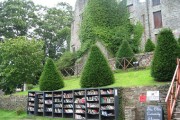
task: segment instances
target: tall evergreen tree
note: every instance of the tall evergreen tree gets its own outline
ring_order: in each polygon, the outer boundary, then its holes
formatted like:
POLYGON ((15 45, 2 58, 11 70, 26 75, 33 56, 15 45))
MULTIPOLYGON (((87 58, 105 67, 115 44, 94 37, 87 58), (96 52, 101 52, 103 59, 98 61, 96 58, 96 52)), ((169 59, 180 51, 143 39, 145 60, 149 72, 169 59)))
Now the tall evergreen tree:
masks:
POLYGON ((57 90, 64 87, 64 84, 63 79, 61 75, 58 71, 52 59, 48 58, 45 65, 39 81, 40 89, 42 91, 50 91, 57 90))
POLYGON ((176 41, 172 32, 170 29, 164 29, 162 30, 161 30, 158 36, 157 45, 155 50, 154 57, 152 62, 152 66, 151 73, 155 80, 160 81, 170 81, 172 79, 176 65, 177 51, 177 41, 176 41))
POLYGON ((145 45, 145 52, 150 52, 154 51, 155 47, 154 43, 150 40, 152 39, 148 39, 145 45))
POLYGON ((114 77, 110 67, 109 66, 105 58, 98 47, 96 46, 92 46, 90 53, 88 57, 88 59, 85 65, 84 69, 82 73, 80 84, 82 88, 97 87, 99 87, 109 85, 114 83, 114 77))

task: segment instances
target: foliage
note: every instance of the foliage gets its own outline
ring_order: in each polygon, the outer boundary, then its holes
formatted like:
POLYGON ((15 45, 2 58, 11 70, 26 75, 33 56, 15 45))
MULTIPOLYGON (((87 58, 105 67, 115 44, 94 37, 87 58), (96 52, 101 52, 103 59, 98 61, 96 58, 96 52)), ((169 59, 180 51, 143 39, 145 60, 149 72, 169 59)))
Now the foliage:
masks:
POLYGON ((150 40, 152 39, 148 39, 145 45, 145 52, 150 52, 154 51, 155 47, 155 44, 150 40))
POLYGON ((131 42, 130 43, 132 50, 133 48, 134 53, 138 53, 139 52, 139 48, 141 41, 141 37, 144 30, 144 29, 141 23, 139 21, 135 26, 134 24, 133 30, 133 34, 134 36, 131 42))
POLYGON ((0 17, 0 38, 2 37, 9 38, 13 38, 17 36, 25 36, 28 34, 28 30, 33 28, 35 25, 35 20, 37 17, 35 14, 35 6, 33 2, 32 1, 24 0, 5 0, 5 1, 0 3, 0 10, 1 8, 0 17))
POLYGON ((18 107, 17 109, 16 107, 16 113, 18 116, 24 113, 24 109, 22 107, 18 107))
POLYGON ((43 42, 41 41, 32 40, 28 40, 24 37, 18 37, 18 38, 6 40, 2 43, 0 43, 0 52, 1 50, 0 56, 2 59, 0 67, 0 86, 3 91, 7 94, 12 93, 14 90, 18 85, 22 85, 24 83, 34 83, 34 81, 36 81, 39 76, 38 76, 41 71, 43 66, 42 64, 43 54, 43 49, 42 51, 43 46, 43 42))
POLYGON ((129 40, 133 30, 133 26, 130 22, 128 18, 129 18, 129 14, 126 7, 126 0, 121 1, 119 4, 114 0, 92 0, 88 1, 87 5, 83 14, 83 18, 80 30, 80 38, 82 46, 82 47, 88 44, 90 45, 94 43, 95 43, 96 40, 103 40, 107 47, 115 54, 123 40, 129 40))
POLYGON ((57 90, 64 87, 64 83, 63 79, 61 75, 57 69, 52 59, 48 58, 45 65, 39 81, 40 89, 42 91, 50 91, 57 90))
MULTIPOLYGON (((119 64, 122 64, 120 59, 125 57, 129 62, 132 58, 133 56, 134 58, 134 54, 133 51, 130 46, 127 40, 124 40, 120 47, 119 48, 119 49, 116 56, 117 60, 116 61, 116 66, 117 68, 121 68, 121 65, 119 64)), ((127 62, 126 64, 128 64, 127 62)))
POLYGON ((33 36, 35 36, 45 41, 45 55, 53 59, 57 59, 66 49, 69 49, 70 39, 70 28, 72 20, 72 8, 69 4, 61 2, 56 7, 52 8, 46 8, 42 6, 37 6, 37 12, 38 10, 39 14, 42 14, 41 10, 42 11, 43 9, 44 15, 38 15, 37 26, 35 30, 34 30, 35 32, 33 36))
POLYGON ((97 87, 109 85, 114 83, 114 77, 110 67, 109 66, 105 58, 98 47, 94 45, 94 47, 93 45, 89 54, 88 59, 85 65, 84 69, 82 73, 80 84, 82 88, 97 87))
POLYGON ((76 58, 75 54, 67 51, 68 52, 63 53, 63 55, 56 61, 56 65, 59 70, 61 70, 65 68, 73 66, 75 62, 75 56, 76 58))
POLYGON ((34 88, 34 85, 32 84, 27 84, 27 89, 30 90, 34 88))
POLYGON ((152 63, 152 68, 151 73, 155 80, 160 81, 170 81, 172 79, 176 65, 177 51, 176 53, 177 47, 177 43, 171 30, 169 29, 165 29, 161 30, 158 36, 157 45, 155 50, 154 57, 152 63))

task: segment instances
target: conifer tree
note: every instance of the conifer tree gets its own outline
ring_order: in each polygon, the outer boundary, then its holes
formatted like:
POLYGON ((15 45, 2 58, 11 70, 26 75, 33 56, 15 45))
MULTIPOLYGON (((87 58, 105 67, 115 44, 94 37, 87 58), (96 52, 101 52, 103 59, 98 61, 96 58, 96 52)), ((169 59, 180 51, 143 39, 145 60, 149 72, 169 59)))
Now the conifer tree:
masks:
POLYGON ((82 88, 99 87, 109 85, 114 83, 114 77, 110 67, 104 56, 101 52, 99 48, 97 46, 93 45, 89 54, 88 59, 85 65, 84 69, 82 73, 80 84, 82 88))
POLYGON ((40 90, 43 91, 50 91, 57 90, 64 87, 64 84, 63 79, 60 73, 58 72, 56 67, 52 59, 48 58, 45 65, 39 81, 40 90))
POLYGON ((155 50, 154 57, 152 63, 151 75, 153 76, 155 80, 160 81, 170 81, 172 78, 175 70, 176 64, 177 52, 177 43, 171 30, 169 29, 164 29, 162 30, 161 30, 158 36, 157 45, 155 50))
POLYGON ((148 39, 145 45, 145 52, 150 52, 154 51, 155 47, 154 43, 150 40, 152 39, 148 39))

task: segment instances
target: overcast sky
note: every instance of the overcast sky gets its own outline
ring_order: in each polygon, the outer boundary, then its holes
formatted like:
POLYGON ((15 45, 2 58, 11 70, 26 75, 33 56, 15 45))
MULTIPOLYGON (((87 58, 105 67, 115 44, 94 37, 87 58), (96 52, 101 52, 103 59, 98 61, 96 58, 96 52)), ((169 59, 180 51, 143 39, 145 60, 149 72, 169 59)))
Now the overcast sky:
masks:
MULTIPOLYGON (((74 10, 76 0, 31 0, 36 4, 38 4, 49 7, 54 7, 57 3, 61 2, 65 2, 70 4, 73 8, 74 10)), ((0 1, 4 1, 5 0, 0 0, 0 1)))

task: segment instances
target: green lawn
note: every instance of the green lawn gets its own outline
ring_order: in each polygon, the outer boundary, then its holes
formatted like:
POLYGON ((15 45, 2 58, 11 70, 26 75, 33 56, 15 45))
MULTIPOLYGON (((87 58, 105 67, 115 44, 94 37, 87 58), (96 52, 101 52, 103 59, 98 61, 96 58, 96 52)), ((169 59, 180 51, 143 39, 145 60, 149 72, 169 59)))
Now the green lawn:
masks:
MULTIPOLYGON (((150 74, 150 69, 146 69, 142 70, 132 71, 132 70, 128 72, 129 71, 122 71, 114 74, 115 78, 115 83, 111 85, 107 86, 103 86, 106 87, 126 87, 141 86, 145 86, 158 85, 168 83, 166 82, 160 82, 154 81, 150 74)), ((65 84, 65 87, 62 89, 60 90, 66 90, 77 89, 81 88, 79 82, 80 84, 80 78, 74 77, 70 77, 72 78, 67 78, 64 80, 65 84)), ((20 93, 15 93, 18 95, 27 95, 27 92, 18 92, 20 93)), ((31 90, 38 91, 39 91, 39 87, 37 86, 31 90)))
POLYGON ((53 118, 49 118, 45 117, 47 118, 44 117, 30 116, 25 113, 21 114, 22 115, 17 115, 15 111, 0 110, 0 120, 73 120, 71 119, 64 119, 56 118, 58 119, 53 118))

